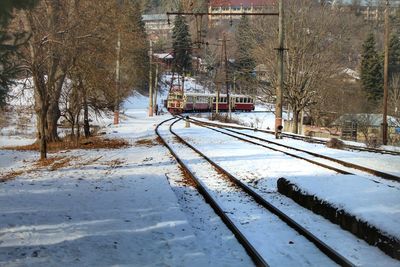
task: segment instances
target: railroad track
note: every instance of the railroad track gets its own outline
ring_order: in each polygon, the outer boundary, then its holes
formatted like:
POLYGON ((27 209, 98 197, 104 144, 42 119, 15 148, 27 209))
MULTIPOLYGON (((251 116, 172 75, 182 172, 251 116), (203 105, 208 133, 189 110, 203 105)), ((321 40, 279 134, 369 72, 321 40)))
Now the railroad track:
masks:
POLYGON ((190 118, 191 121, 198 125, 243 141, 269 149, 281 152, 285 154, 311 163, 337 172, 343 174, 353 174, 351 171, 343 169, 342 167, 332 166, 331 162, 335 165, 340 165, 344 167, 356 170, 376 176, 388 180, 400 182, 400 177, 392 174, 383 172, 370 168, 323 155, 302 149, 286 145, 259 137, 234 130, 232 129, 248 130, 252 129, 233 126, 228 126, 204 122, 190 118), (289 152, 291 150, 309 155, 313 157, 322 159, 329 162, 323 163, 317 160, 308 157, 300 156, 297 154, 289 152))
MULTIPOLYGON (((353 145, 345 144, 345 149, 348 150, 354 150, 363 152, 367 152, 383 154, 391 155, 396 156, 400 156, 400 152, 399 151, 395 151, 380 149, 370 148, 357 146, 353 145)), ((221 126, 227 128, 237 129, 242 130, 249 130, 261 132, 273 135, 275 135, 274 131, 269 130, 265 130, 242 126, 237 125, 237 126, 223 124, 211 122, 206 122, 195 119, 191 117, 190 119, 194 121, 192 122, 197 122, 207 124, 211 126, 215 126, 217 127, 221 126)), ((299 135, 287 133, 282 133, 282 136, 288 138, 299 140, 311 143, 321 144, 326 145, 327 141, 314 138, 310 137, 307 137, 299 135)))
MULTIPOLYGON (((253 246, 251 240, 246 233, 251 231, 252 227, 258 223, 254 222, 248 222, 244 224, 238 223, 238 219, 241 215, 235 215, 235 212, 252 211, 259 216, 274 216, 274 220, 269 219, 262 222, 263 228, 274 229, 274 227, 287 227, 289 232, 295 231, 306 239, 306 247, 318 248, 320 251, 332 261, 342 266, 355 266, 351 262, 337 252, 315 236, 310 232, 262 197, 249 187, 194 147, 180 136, 172 129, 173 125, 182 119, 177 119, 169 125, 169 135, 174 137, 169 139, 160 133, 159 128, 164 124, 173 120, 173 118, 159 124, 156 129, 157 134, 184 170, 188 173, 195 183, 198 190, 221 218, 222 220, 233 233, 257 266, 269 266, 264 256, 265 252, 260 254, 260 244, 253 246), (228 212, 229 208, 220 206, 220 202, 224 203, 224 197, 221 197, 216 189, 212 189, 215 182, 208 180, 213 176, 219 178, 217 183, 224 183, 223 192, 229 192, 234 195, 233 200, 237 199, 241 200, 227 205, 233 207, 242 207, 237 209, 233 208, 228 212), (185 160, 180 157, 181 152, 185 156, 185 160), (265 223, 272 224, 265 227, 265 223), (199 161, 201 164, 196 167, 199 161), (201 173, 206 174, 201 177, 201 173)), ((261 251, 265 251, 265 248, 261 247, 261 251)), ((320 261, 317 265, 321 265, 320 261)), ((309 260, 313 259, 314 255, 309 260)))

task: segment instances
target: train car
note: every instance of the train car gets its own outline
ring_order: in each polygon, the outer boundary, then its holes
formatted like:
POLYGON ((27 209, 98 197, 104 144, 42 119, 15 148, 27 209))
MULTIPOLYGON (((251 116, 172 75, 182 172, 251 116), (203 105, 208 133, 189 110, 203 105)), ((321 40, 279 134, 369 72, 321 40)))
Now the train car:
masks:
POLYGON ((185 96, 184 108, 184 112, 198 112, 205 111, 210 109, 210 99, 209 95, 205 94, 197 93, 186 93, 185 96))
POLYGON ((174 85, 170 90, 170 91, 167 98, 167 110, 172 114, 179 114, 183 112, 184 111, 185 101, 185 96, 183 91, 181 87, 176 85, 174 85))
POLYGON ((252 111, 255 109, 254 98, 249 96, 243 95, 232 95, 231 101, 232 109, 236 111, 252 111))
MULTIPOLYGON (((217 110, 217 98, 216 94, 188 93, 184 93, 178 88, 174 88, 174 90, 171 90, 167 100, 167 105, 168 111, 172 114, 176 114, 194 112, 209 112, 217 110)), ((251 96, 243 95, 238 95, 234 94, 229 96, 231 105, 231 111, 246 111, 248 112, 254 110, 254 100, 251 96)), ((226 112, 229 108, 228 103, 228 98, 226 94, 220 94, 218 101, 218 110, 222 112, 226 112)))

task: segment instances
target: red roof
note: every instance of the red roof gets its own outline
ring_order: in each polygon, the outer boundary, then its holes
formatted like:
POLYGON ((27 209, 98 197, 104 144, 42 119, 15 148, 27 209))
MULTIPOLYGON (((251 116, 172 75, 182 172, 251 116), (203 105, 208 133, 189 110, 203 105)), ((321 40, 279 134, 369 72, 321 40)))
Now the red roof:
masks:
POLYGON ((248 7, 252 5, 255 6, 263 6, 274 5, 276 4, 276 0, 211 0, 210 2, 210 6, 214 7, 233 6, 239 6, 243 5, 244 7, 248 7))

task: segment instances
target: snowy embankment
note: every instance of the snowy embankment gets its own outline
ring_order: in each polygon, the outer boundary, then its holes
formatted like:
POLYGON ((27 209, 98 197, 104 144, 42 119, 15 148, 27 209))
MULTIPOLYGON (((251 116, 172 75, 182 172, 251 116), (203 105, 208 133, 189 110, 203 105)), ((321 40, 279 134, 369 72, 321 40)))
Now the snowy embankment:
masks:
POLYGON ((400 240, 400 229, 396 226, 400 225, 400 189, 396 188, 357 176, 349 175, 339 175, 334 177, 330 176, 322 177, 292 177, 287 179, 298 186, 298 188, 307 194, 313 195, 324 201, 333 204, 334 207, 345 210, 347 212, 354 215, 361 220, 367 222, 381 230, 400 240))

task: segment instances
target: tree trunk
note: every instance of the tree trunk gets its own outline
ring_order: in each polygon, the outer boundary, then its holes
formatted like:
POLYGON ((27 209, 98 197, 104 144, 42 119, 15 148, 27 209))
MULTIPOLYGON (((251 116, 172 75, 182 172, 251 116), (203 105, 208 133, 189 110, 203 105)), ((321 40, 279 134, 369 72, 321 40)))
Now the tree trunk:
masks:
POLYGON ((53 142, 55 141, 59 141, 60 139, 58 135, 58 127, 57 123, 61 116, 61 114, 59 106, 59 102, 61 94, 62 89, 66 75, 66 70, 67 69, 63 68, 57 72, 59 77, 58 81, 54 83, 54 89, 50 105, 47 116, 48 124, 48 133, 47 131, 48 136, 48 140, 53 142))
POLYGON ((48 140, 52 142, 59 141, 60 139, 58 136, 58 126, 57 124, 61 114, 58 104, 58 100, 57 102, 52 102, 47 113, 47 117, 48 125, 47 130, 48 140))
POLYGON ((75 122, 77 130, 76 135, 76 146, 80 145, 79 144, 80 134, 80 124, 79 122, 80 112, 79 110, 76 116, 76 122, 75 122))
POLYGON ((291 131, 295 134, 298 134, 298 130, 299 118, 299 114, 300 112, 296 109, 298 108, 294 108, 293 111, 293 131, 291 131))
POLYGON ((74 140, 75 132, 75 121, 73 116, 71 116, 72 118, 70 124, 71 122, 71 134, 70 138, 72 142, 74 140))
POLYGON ((90 136, 90 132, 89 115, 89 109, 87 101, 87 97, 86 90, 82 90, 83 96, 83 100, 84 118, 84 132, 85 138, 88 138, 90 136))
POLYGON ((45 135, 46 129, 46 120, 47 122, 46 113, 46 109, 42 109, 40 113, 40 119, 38 122, 38 123, 40 130, 40 134, 39 132, 40 138, 40 159, 43 160, 47 158, 47 146, 46 133, 45 135))

